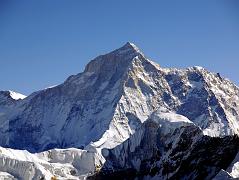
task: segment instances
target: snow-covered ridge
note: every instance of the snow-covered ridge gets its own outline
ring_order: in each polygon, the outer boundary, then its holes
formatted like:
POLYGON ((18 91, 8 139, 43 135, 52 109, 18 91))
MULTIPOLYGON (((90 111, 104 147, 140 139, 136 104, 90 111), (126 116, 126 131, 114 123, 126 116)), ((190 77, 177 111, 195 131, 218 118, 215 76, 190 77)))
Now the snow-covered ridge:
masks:
POLYGON ((24 95, 13 91, 9 90, 10 95, 13 99, 17 100, 26 98, 27 96, 24 95))
POLYGON ((110 179, 115 177, 124 178, 125 174, 128 174, 130 178, 155 179, 212 179, 216 173, 220 171, 225 164, 228 165, 239 149, 239 139, 234 137, 224 137, 216 138, 203 135, 202 130, 184 116, 160 108, 150 116, 136 132, 128 139, 113 149, 103 149, 103 154, 106 160, 101 172, 95 177, 110 179))
POLYGON ((7 98, 10 98, 14 100, 20 100, 25 98, 28 97, 24 95, 17 92, 16 92, 10 90, 6 91, 0 91, 0 99, 2 95, 3 97, 7 98))

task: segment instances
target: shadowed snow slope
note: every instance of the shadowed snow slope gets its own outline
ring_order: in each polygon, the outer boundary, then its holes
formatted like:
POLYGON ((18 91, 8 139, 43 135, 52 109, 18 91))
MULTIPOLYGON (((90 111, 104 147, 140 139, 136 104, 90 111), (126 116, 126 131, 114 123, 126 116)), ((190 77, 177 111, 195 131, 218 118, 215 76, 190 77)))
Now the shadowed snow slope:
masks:
MULTIPOLYGON (((92 173, 99 170, 101 166, 108 168, 111 161, 107 159, 106 164, 101 154, 101 150, 106 153, 117 151, 128 142, 135 145, 142 141, 134 136, 143 131, 144 126, 155 124, 160 127, 160 133, 155 133, 167 142, 172 141, 171 136, 179 136, 182 128, 193 129, 198 132, 193 138, 197 141, 199 137, 218 138, 231 138, 239 133, 239 89, 233 83, 217 74, 212 73, 201 67, 195 67, 184 69, 163 68, 146 58, 144 54, 133 43, 126 43, 124 46, 105 55, 98 56, 87 65, 84 72, 71 76, 62 84, 36 92, 27 97, 19 96, 14 99, 16 94, 0 90, 0 147, 27 150, 33 153, 37 153, 56 148, 78 148, 89 158, 94 160, 89 160, 90 164, 84 171, 70 162, 70 167, 74 168, 78 175, 92 173)), ((125 161, 120 163, 126 163, 128 167, 139 169, 141 158, 135 161, 133 167, 129 162, 128 155, 121 157, 125 161)), ((22 163, 26 161, 13 156, 9 156, 6 158, 22 163)), ((47 170, 47 174, 61 176, 51 170, 47 170)), ((210 171, 214 176, 218 171, 219 165, 216 169, 210 171)), ((5 171, 13 175, 13 171, 0 169, 0 171, 5 171)), ((37 172, 44 174, 43 170, 38 168, 37 172)), ((27 152, 27 157, 36 156, 27 152)), ((170 153, 161 149, 160 153, 170 153)), ((50 162, 44 162, 48 168, 50 162)), ((150 145, 157 143, 150 140, 150 145)), ((36 163, 31 158, 29 162, 36 163)), ((59 158, 56 162, 62 164, 59 158)), ((38 159, 43 159, 37 155, 38 159)))

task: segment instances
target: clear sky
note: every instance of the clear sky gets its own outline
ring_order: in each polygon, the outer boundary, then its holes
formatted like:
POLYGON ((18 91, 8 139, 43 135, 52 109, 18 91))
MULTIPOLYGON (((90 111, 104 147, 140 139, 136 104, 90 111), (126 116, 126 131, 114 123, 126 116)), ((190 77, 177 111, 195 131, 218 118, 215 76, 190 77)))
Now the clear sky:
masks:
POLYGON ((120 47, 129 41, 137 45, 147 57, 157 62, 163 67, 185 67, 197 65, 202 66, 214 72, 219 72, 239 85, 239 1, 235 0, 143 0, 122 0, 118 1, 110 0, 32 0, 0 0, 0 90, 6 90, 10 89, 27 95, 37 90, 53 85, 62 83, 68 76, 81 72, 89 61, 98 55, 103 54, 120 47))

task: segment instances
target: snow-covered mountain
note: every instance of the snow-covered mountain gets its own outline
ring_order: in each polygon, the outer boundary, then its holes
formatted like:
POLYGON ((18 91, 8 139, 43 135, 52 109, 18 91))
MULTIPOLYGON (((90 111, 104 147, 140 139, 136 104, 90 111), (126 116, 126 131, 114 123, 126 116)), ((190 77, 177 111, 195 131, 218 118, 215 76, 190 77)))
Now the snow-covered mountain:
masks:
POLYGON ((227 170, 238 152, 239 116, 239 88, 228 80, 223 78, 219 74, 212 73, 201 67, 194 67, 185 69, 163 68, 151 61, 132 43, 126 43, 124 46, 105 55, 98 56, 87 65, 84 72, 71 76, 62 84, 36 92, 27 97, 13 98, 14 93, 0 92, 0 145, 2 149, 0 171, 6 176, 26 179, 55 176, 69 179, 90 176, 95 179, 103 177, 121 177, 126 173, 131 173, 131 179, 139 176, 148 179, 154 178, 167 179, 183 178, 188 179, 206 178, 211 180, 222 169, 227 170), (30 175, 26 175, 22 172, 29 170, 17 170, 19 166, 34 169, 30 175), (48 158, 47 151, 56 153, 54 160, 48 158), (190 167, 195 169, 187 171, 190 167), (209 162, 209 157, 213 157, 209 162))
MULTIPOLYGON (((152 114, 150 118, 127 140, 113 149, 103 149, 103 154, 106 159, 106 161, 100 173, 96 174, 92 179, 111 179, 116 177, 123 180, 126 176, 130 179, 134 179, 135 177, 147 179, 212 179, 220 170, 228 167, 239 150, 239 138, 236 136, 212 137, 205 135, 201 129, 184 116, 176 114, 167 110, 162 110, 160 109, 152 114)), ((234 176, 238 177, 238 174, 234 176)))

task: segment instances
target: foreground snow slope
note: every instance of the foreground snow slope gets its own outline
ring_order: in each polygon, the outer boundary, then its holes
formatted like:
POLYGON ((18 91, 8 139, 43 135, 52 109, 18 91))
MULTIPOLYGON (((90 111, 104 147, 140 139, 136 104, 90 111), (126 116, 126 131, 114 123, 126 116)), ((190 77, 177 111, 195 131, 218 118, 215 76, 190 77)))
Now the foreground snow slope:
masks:
POLYGON ((10 176, 4 173, 8 173, 13 177, 17 179, 21 179, 25 180, 32 179, 42 179, 40 178, 50 179, 55 176, 59 179, 83 179, 87 176, 96 172, 96 167, 101 167, 103 160, 102 156, 96 154, 96 152, 91 150, 82 150, 73 148, 65 149, 54 149, 46 151, 39 153, 32 154, 25 150, 15 150, 7 148, 0 148, 0 170, 4 176, 10 176))
MULTIPOLYGON (((82 73, 71 76, 62 84, 36 92, 23 99, 15 100, 11 93, 0 91, 0 146, 7 148, 27 150, 32 153, 36 153, 56 148, 77 148, 95 161, 89 161, 88 169, 82 170, 72 165, 79 173, 76 175, 84 175, 90 172, 98 171, 105 161, 100 153, 122 146, 128 138, 134 144, 140 140, 134 139, 135 133, 140 133, 143 127, 150 122, 149 118, 158 113, 160 126, 164 127, 159 134, 166 141, 170 141, 172 132, 188 125, 201 132, 194 138, 198 140, 197 136, 210 137, 230 138, 239 133, 239 88, 232 83, 218 74, 212 73, 201 67, 194 67, 185 69, 163 68, 146 58, 144 54, 132 43, 127 43, 122 47, 107 54, 99 56, 90 62, 82 73), (161 113, 161 109, 170 113, 161 113)), ((50 175, 54 175, 53 171, 47 170, 50 175)), ((17 159, 22 163, 27 160, 17 159)), ((214 175, 218 171, 211 170, 214 175)), ((33 157, 28 152, 26 156, 33 157)), ((7 169, 0 169, 9 173, 7 169)), ((189 151, 194 149, 187 147, 189 151)), ((125 154, 124 159, 129 157, 125 154)), ((106 165, 111 161, 107 160, 106 165)))

